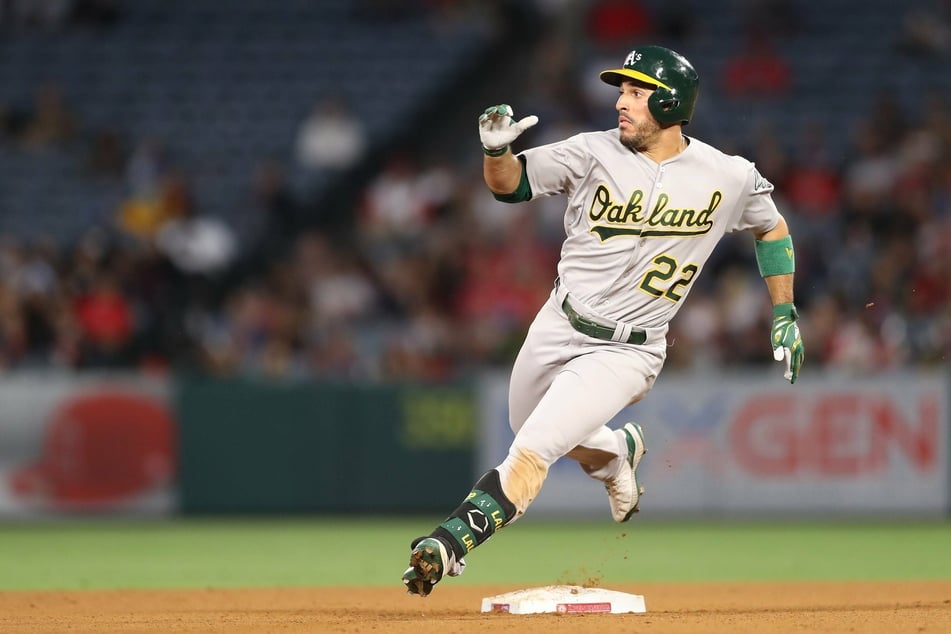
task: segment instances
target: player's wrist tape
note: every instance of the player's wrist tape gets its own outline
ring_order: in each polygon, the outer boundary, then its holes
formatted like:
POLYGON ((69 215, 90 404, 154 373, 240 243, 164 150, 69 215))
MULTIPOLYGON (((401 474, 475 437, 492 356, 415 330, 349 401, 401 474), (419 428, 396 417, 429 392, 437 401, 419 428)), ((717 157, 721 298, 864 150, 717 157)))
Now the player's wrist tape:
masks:
POLYGON ((509 151, 509 145, 505 145, 500 148, 494 149, 490 149, 482 146, 483 153, 487 156, 494 157, 498 157, 502 156, 509 151))
POLYGON ((791 236, 787 236, 778 240, 763 241, 755 240, 755 252, 760 274, 764 277, 795 273, 795 256, 791 236))
POLYGON ((784 303, 773 305, 773 314, 774 320, 784 318, 794 321, 798 320, 798 312, 794 304, 790 302, 791 303, 784 303))

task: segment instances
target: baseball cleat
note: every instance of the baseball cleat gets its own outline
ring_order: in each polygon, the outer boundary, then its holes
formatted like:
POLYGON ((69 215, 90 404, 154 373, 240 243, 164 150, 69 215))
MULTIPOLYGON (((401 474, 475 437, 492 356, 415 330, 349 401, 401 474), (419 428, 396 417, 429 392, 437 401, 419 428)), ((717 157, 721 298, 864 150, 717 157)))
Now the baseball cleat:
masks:
POLYGON ((410 559, 409 566, 402 576, 402 581, 406 585, 408 594, 415 594, 424 597, 430 594, 435 584, 440 581, 444 573, 449 558, 445 546, 438 539, 427 537, 414 542, 410 559))
POLYGON ((636 469, 643 456, 647 451, 644 440, 643 431, 637 423, 630 422, 624 425, 620 431, 625 438, 628 450, 626 459, 621 461, 620 472, 613 478, 605 481, 605 486, 608 496, 613 518, 617 522, 627 522, 634 513, 638 512, 639 497, 644 493, 644 489, 638 483, 636 477, 636 469))

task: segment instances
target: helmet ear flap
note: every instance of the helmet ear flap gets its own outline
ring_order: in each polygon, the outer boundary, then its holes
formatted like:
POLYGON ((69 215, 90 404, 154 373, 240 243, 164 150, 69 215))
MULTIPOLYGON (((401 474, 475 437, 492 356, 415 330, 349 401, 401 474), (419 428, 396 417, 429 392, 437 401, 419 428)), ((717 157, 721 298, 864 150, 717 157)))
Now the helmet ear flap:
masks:
POLYGON ((651 113, 660 123, 665 124, 679 123, 681 119, 679 112, 681 101, 677 95, 677 91, 658 86, 651 95, 648 101, 648 106, 651 113))

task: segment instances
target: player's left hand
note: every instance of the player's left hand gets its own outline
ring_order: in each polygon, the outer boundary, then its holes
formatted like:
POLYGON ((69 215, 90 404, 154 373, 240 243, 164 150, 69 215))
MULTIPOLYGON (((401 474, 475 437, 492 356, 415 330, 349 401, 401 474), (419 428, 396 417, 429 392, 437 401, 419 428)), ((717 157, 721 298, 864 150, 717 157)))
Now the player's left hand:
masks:
POLYGON ((773 309, 774 317, 771 332, 771 341, 775 361, 785 361, 786 365, 784 376, 792 384, 797 380, 804 357, 804 347, 797 323, 798 313, 793 303, 776 304, 773 309))

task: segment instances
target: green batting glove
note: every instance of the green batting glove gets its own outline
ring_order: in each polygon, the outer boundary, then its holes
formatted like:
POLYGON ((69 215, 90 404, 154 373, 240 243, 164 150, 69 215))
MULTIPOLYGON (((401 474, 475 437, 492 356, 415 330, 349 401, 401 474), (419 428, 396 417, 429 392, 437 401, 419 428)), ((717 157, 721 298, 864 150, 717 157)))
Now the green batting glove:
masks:
POLYGON ((773 306, 774 317, 771 332, 771 341, 775 360, 780 361, 785 360, 786 366, 784 376, 792 384, 797 380, 804 357, 804 347, 797 323, 798 313, 793 303, 784 303, 773 306))

